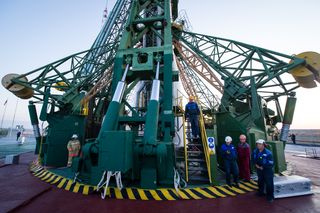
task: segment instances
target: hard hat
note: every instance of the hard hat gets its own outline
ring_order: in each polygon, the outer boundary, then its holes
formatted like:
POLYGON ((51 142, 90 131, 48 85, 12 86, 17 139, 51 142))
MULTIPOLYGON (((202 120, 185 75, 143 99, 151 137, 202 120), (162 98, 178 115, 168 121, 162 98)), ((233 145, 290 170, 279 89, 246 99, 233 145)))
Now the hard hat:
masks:
POLYGON ((193 96, 189 96, 189 99, 194 100, 194 97, 193 96))
POLYGON ((258 139, 256 142, 256 144, 265 144, 265 140, 261 139, 258 139))
POLYGON ((230 136, 226 136, 225 138, 225 142, 232 142, 232 138, 230 136))
POLYGON ((71 138, 78 138, 78 135, 77 134, 73 134, 71 138))

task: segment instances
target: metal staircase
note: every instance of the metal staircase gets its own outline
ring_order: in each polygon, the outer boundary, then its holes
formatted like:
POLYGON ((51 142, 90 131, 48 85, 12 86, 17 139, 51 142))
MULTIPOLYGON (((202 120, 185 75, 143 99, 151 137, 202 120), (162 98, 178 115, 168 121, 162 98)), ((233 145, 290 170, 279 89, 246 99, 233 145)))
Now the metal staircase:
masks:
POLYGON ((201 138, 203 137, 196 139, 192 138, 191 130, 191 126, 190 122, 185 122, 186 148, 186 158, 184 166, 185 166, 184 171, 185 171, 186 181, 189 182, 202 182, 206 183, 209 182, 208 172, 205 155, 203 146, 201 138))
POLYGON ((183 147, 176 147, 176 165, 180 172, 180 175, 185 179, 187 183, 192 184, 196 184, 201 183, 205 184, 211 182, 210 169, 210 163, 208 149, 206 145, 206 137, 204 124, 203 120, 202 111, 199 118, 200 130, 200 138, 192 138, 191 122, 185 120, 184 111, 180 103, 177 107, 179 114, 175 114, 183 118, 182 120, 183 134, 183 147))

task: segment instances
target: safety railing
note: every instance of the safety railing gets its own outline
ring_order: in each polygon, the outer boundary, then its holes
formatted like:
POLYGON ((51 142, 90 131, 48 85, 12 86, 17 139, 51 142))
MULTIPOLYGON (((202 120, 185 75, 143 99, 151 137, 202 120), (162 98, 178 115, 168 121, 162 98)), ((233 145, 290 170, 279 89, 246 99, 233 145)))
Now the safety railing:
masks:
POLYGON ((187 132, 186 134, 185 120, 185 116, 183 112, 183 134, 184 150, 185 166, 185 177, 187 182, 189 181, 188 166, 188 160, 187 149, 186 136, 187 132))
POLYGON ((211 184, 211 174, 210 157, 210 151, 207 144, 207 136, 205 127, 204 118, 201 107, 198 103, 200 112, 199 121, 199 125, 201 136, 202 143, 203 147, 203 152, 204 150, 206 164, 208 173, 209 181, 211 184))
MULTIPOLYGON (((182 93, 181 91, 177 90, 177 98, 175 99, 176 103, 176 107, 179 107, 179 109, 182 113, 182 118, 183 136, 184 151, 185 169, 185 178, 188 183, 189 178, 188 167, 188 159, 187 150, 186 133, 186 125, 185 127, 186 122, 184 110, 183 105, 183 97, 185 97, 182 93)), ((178 108, 174 109, 177 110, 177 109, 178 108)), ((177 112, 174 113, 177 114, 177 112)))
MULTIPOLYGON (((204 118, 201 107, 201 105, 199 102, 197 97, 195 97, 197 101, 197 103, 199 107, 200 112, 199 121, 199 125, 201 137, 201 139, 203 147, 203 151, 205 156, 205 160, 208 174, 209 181, 211 184, 211 173, 210 156, 210 152, 209 148, 207 144, 207 136, 205 127, 204 118)), ((183 136, 184 148, 185 168, 185 177, 187 182, 189 181, 188 166, 187 146, 186 134, 185 120, 185 116, 183 106, 183 101, 182 103, 183 97, 187 98, 179 91, 178 91, 176 100, 176 107, 179 107, 182 112, 183 122, 183 136), (179 95, 180 92, 180 97, 179 95)))

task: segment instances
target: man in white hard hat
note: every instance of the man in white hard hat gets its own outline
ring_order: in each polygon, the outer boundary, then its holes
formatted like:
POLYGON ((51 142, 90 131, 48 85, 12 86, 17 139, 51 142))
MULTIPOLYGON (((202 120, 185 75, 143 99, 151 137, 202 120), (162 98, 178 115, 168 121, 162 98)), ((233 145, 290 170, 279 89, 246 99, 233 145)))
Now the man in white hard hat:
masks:
POLYGON ((67 166, 70 167, 72 166, 72 160, 73 158, 78 156, 80 151, 81 145, 77 134, 73 134, 70 141, 69 141, 67 145, 68 153, 68 161, 67 166))
POLYGON ((271 151, 266 148, 266 142, 262 139, 260 139, 256 141, 256 146, 257 148, 253 151, 252 155, 252 159, 257 171, 258 179, 258 187, 259 187, 257 195, 260 196, 265 196, 264 191, 266 185, 266 197, 269 202, 273 202, 274 196, 274 184, 273 179, 274 175, 273 168, 274 164, 273 157, 271 151))
POLYGON ((237 187, 239 186, 238 183, 238 179, 239 171, 237 163, 237 153, 235 148, 232 144, 232 139, 230 136, 226 136, 225 141, 225 145, 224 143, 221 147, 221 154, 224 162, 224 166, 226 175, 226 182, 231 188, 231 174, 233 175, 233 179, 237 187))

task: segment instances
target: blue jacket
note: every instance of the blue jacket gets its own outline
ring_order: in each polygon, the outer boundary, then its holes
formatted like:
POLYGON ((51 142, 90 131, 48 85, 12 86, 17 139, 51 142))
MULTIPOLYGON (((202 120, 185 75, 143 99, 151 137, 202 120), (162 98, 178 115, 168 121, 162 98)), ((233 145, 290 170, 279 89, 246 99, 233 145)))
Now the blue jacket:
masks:
POLYGON ((199 107, 198 106, 196 102, 189 102, 185 107, 185 111, 186 117, 188 117, 194 115, 199 115, 200 113, 199 107))
POLYGON ((253 163, 259 165, 257 166, 262 166, 264 168, 272 168, 274 165, 273 157, 271 151, 265 148, 262 152, 258 152, 260 151, 256 148, 252 153, 252 157, 253 163))
POLYGON ((236 160, 237 158, 237 153, 236 149, 232 144, 228 145, 227 144, 223 144, 221 147, 221 150, 222 158, 226 160, 236 160))

